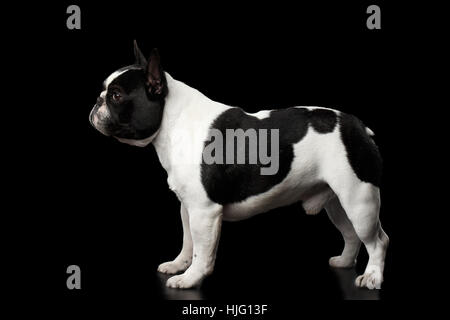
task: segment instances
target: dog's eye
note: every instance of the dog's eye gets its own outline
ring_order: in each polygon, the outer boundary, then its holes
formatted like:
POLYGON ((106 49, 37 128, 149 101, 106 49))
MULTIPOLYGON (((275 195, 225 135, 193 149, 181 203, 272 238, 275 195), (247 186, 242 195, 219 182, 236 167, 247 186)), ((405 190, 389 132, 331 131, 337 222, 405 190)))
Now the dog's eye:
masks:
POLYGON ((122 94, 121 96, 120 92, 114 91, 116 92, 113 92, 112 96, 113 100, 118 101, 120 101, 121 97, 122 99, 122 94))

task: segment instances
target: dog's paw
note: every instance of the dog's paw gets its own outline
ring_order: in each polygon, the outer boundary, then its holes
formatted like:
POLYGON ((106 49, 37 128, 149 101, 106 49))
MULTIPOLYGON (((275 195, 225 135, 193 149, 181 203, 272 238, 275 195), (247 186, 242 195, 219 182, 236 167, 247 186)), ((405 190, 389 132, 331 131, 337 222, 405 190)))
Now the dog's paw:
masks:
POLYGON ((366 270, 364 274, 357 277, 355 281, 355 285, 358 287, 366 287, 369 289, 381 289, 381 285, 383 281, 383 277, 381 272, 378 266, 369 266, 366 270))
POLYGON ((187 289, 192 288, 200 284, 201 280, 201 278, 194 277, 185 273, 183 274, 174 276, 168 279, 166 283, 166 286, 170 288, 174 288, 187 289))
POLYGON ((173 260, 175 261, 171 261, 163 263, 159 265, 157 271, 166 274, 175 274, 186 270, 189 266, 189 260, 173 260))
POLYGON ((329 259, 329 264, 331 267, 338 268, 351 268, 355 266, 356 264, 356 260, 354 260, 342 257, 343 256, 334 256, 329 259))

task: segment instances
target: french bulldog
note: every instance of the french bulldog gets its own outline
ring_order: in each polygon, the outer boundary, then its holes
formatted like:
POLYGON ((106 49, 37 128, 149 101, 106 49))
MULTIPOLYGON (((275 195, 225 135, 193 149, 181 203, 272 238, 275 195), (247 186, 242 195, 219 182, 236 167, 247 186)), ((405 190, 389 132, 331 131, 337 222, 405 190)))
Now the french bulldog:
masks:
POLYGON ((169 188, 175 193, 180 202, 183 231, 183 243, 181 251, 174 260, 160 264, 157 271, 168 274, 177 274, 168 279, 166 285, 172 288, 189 288, 200 285, 203 279, 213 271, 222 221, 238 221, 272 209, 301 201, 306 214, 316 214, 324 208, 333 223, 341 233, 345 243, 341 255, 329 258, 330 267, 349 268, 355 265, 361 243, 365 244, 369 257, 364 273, 356 278, 355 286, 380 289, 383 278, 384 263, 389 240, 380 223, 380 184, 382 161, 377 147, 373 140, 373 132, 354 116, 332 109, 316 107, 297 107, 248 113, 241 109, 213 101, 197 90, 173 78, 163 70, 158 52, 155 48, 147 59, 134 42, 135 63, 117 70, 107 77, 103 84, 103 89, 89 117, 93 126, 104 135, 113 137, 123 143, 141 147, 153 144, 163 168, 167 171, 169 188), (277 155, 276 167, 264 160, 263 153, 255 160, 251 153, 249 141, 256 136, 247 132, 256 132, 259 152, 263 149, 277 155), (218 143, 211 157, 222 155, 228 160, 205 161, 204 152, 214 141, 218 143), (245 143, 227 148, 238 136, 230 133, 243 132, 245 143), (262 139, 269 131, 273 131, 275 139, 262 139), (270 166, 274 167, 268 175, 262 172, 270 166))

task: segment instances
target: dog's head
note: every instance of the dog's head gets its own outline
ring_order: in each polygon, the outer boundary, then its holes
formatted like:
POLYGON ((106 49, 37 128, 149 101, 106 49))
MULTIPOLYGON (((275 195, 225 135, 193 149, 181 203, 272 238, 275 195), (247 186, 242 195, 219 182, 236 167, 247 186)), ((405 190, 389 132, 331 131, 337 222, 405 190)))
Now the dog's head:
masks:
POLYGON ((103 83, 103 90, 90 114, 89 119, 92 125, 103 134, 116 137, 121 142, 139 146, 146 146, 157 133, 161 124, 166 95, 168 94, 167 82, 160 61, 160 57, 157 50, 153 49, 148 60, 144 56, 134 41, 135 64, 119 69, 111 74, 103 83))

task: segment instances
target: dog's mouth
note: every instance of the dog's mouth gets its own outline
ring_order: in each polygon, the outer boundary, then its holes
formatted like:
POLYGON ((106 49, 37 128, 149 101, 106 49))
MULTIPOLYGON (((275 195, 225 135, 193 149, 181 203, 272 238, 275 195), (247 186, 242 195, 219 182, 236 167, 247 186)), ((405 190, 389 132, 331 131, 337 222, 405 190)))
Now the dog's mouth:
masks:
POLYGON ((96 129, 104 135, 109 137, 110 136, 112 135, 108 133, 105 129, 100 126, 101 127, 94 126, 96 129))
POLYGON ((93 127, 101 133, 106 136, 110 136, 112 134, 108 133, 108 132, 106 128, 106 124, 102 121, 98 119, 98 116, 96 116, 95 107, 91 112, 89 116, 89 121, 93 127))

